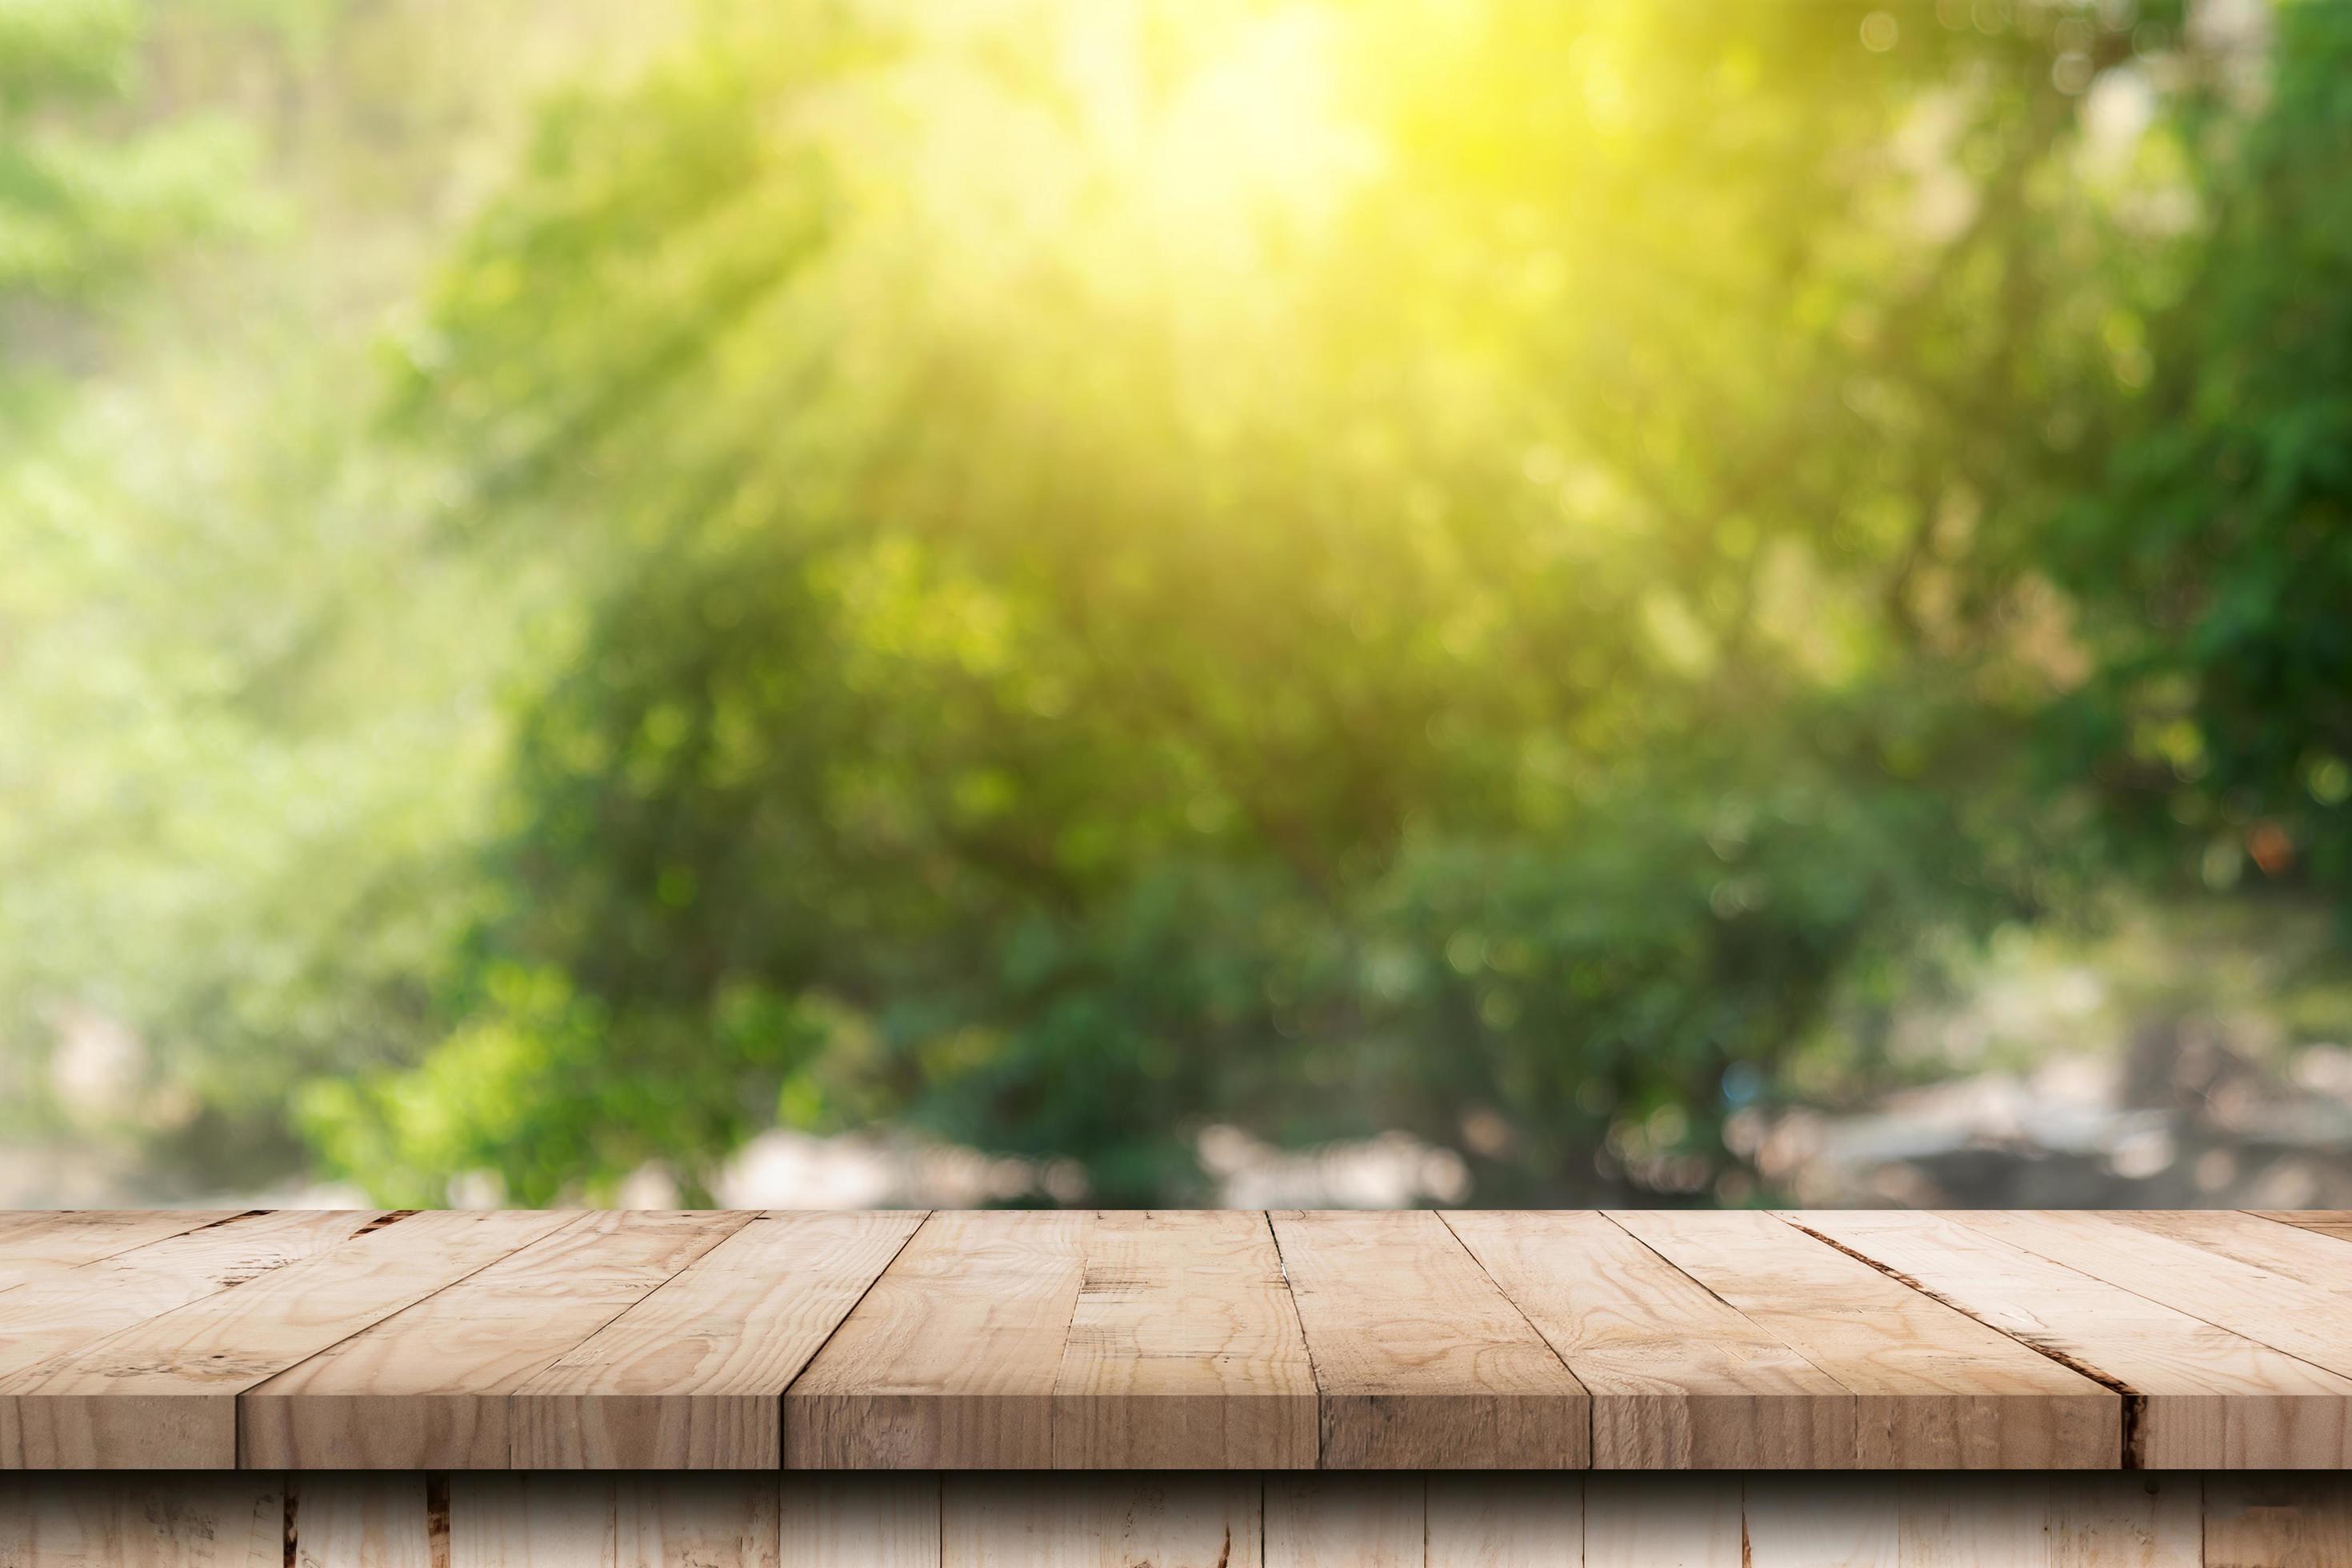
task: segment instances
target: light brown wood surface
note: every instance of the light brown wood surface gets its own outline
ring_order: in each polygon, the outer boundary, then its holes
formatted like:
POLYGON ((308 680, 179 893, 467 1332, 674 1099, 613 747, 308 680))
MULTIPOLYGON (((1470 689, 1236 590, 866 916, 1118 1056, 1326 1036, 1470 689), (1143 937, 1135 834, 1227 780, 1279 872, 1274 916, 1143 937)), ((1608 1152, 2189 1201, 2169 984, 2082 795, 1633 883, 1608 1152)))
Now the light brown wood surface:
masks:
POLYGON ((445 1527, 448 1568, 614 1568, 616 1556, 617 1509, 614 1479, 567 1474, 539 1475, 460 1472, 449 1478, 449 1514, 446 1523, 425 1516, 428 1544, 437 1524, 445 1527))
POLYGON ((1427 1478, 1424 1528, 1426 1568, 1579 1568, 1584 1560, 1583 1479, 1574 1474, 1545 1477, 1446 1472, 1427 1478))
MULTIPOLYGON (((1940 1477, 1907 1478, 1899 1491, 1880 1476, 1857 1477, 1842 1494, 1842 1507, 1824 1510, 1808 1489, 1779 1484, 1779 1478, 1760 1474, 1742 1489, 1743 1568, 1900 1568, 1905 1504, 1934 1515, 1937 1526, 1949 1526, 1932 1488, 1940 1477)), ((1986 1561, 2009 1564, 2008 1556, 1996 1554, 1986 1561)), ((1996 1524, 1994 1533, 2009 1534, 1996 1524)))
POLYGON ((286 1519, 283 1478, 274 1475, 0 1477, 0 1568, 279 1568, 285 1561, 286 1519))
POLYGON ((0 1213, 0 1293, 52 1270, 74 1268, 157 1241, 236 1218, 238 1211, 25 1211, 0 1213))
POLYGON ((783 1402, 785 1462, 788 1468, 1044 1468, 1051 1464, 1053 1394, 1068 1327, 1083 1281, 1085 1238, 1092 1215, 1082 1211, 1011 1214, 938 1214, 929 1218, 788 1392, 783 1402))
POLYGON ((178 1234, 74 1267, 47 1270, 26 1279, 18 1289, 0 1294, 0 1379, 25 1373, 89 1341, 154 1318, 199 1299, 238 1288, 274 1269, 327 1252, 383 1218, 380 1212, 282 1211, 248 1215, 178 1234))
POLYGON ((1680 1568, 1746 1568, 1742 1481, 1738 1475, 1596 1474, 1586 1479, 1583 1545, 1586 1568, 1649 1568, 1671 1563, 1680 1568))
POLYGON ((1271 1216, 1320 1392, 1321 1463, 1328 1468, 1582 1468, 1590 1458, 1590 1409, 1586 1390, 1437 1215, 1423 1210, 1386 1213, 1284 1211, 1271 1216))
POLYGON ((772 1473, 749 1481, 729 1474, 625 1475, 614 1479, 614 1561, 617 1568, 776 1568, 782 1552, 778 1479, 772 1473))
POLYGON ((2224 1475, 2207 1478, 2204 1490, 2203 1568, 2338 1568, 2352 1561, 2352 1489, 2341 1477, 2319 1478, 2224 1475))
POLYGON ((1268 1479, 1264 1494, 1264 1568, 1423 1568, 1426 1539, 1426 1478, 1420 1477, 1283 1475, 1268 1479))
POLYGON ((1856 1463, 1863 1468, 2115 1468, 2121 1463, 2121 1398, 2100 1384, 1774 1217, 1759 1213, 1624 1212, 1611 1216, 1680 1269, 1838 1380, 1856 1397, 1856 1463))
POLYGON ((557 1229, 252 1386, 240 1399, 242 1463, 258 1468, 506 1468, 510 1464, 509 1397, 514 1391, 749 1222, 748 1215, 614 1211, 573 1216, 557 1229))
POLYGON ((1601 1214, 1465 1211, 1445 1219, 1488 1274, 1550 1344, 1591 1395, 1592 1466, 1597 1468, 1850 1468, 1856 1455, 1853 1394, 1798 1352, 1679 1270, 1601 1214))
POLYGON ((288 1488, 288 1537, 293 1568, 434 1568, 426 1478, 420 1473, 380 1475, 321 1474, 294 1477, 288 1488))
POLYGON ((838 1472, 821 1476, 782 1476, 780 1485, 782 1558, 797 1568, 935 1568, 941 1559, 942 1481, 937 1475, 919 1472, 838 1472))
MULTIPOLYGON (((2053 1211, 1978 1211, 1954 1215, 1970 1227, 2337 1373, 2352 1378, 2352 1306, 2335 1289, 2168 1237, 2107 1215, 2053 1211)), ((2315 1237, 2315 1246, 2335 1245, 2315 1237)))
POLYGON ((1085 1269, 1054 1387, 1052 1461, 1056 1468, 1313 1468, 1317 1461, 1317 1382, 1272 1231, 1263 1213, 1232 1212, 1099 1214, 1087 1233, 1085 1269))
MULTIPOLYGON (((148 1468, 286 1469, 902 1470, 1707 1469, 1782 1473, 1811 1468, 2344 1468, 2352 1461, 2352 1247, 2322 1213, 1511 1213, 410 1214, 0 1215, 0 1468, 148 1468)), ((681 1533, 659 1506, 630 1526, 635 1552, 681 1533)))
POLYGON ((1261 1483, 1254 1473, 1198 1475, 948 1476, 940 1498, 940 1562, 944 1568, 1226 1568, 1260 1562, 1261 1483))
POLYGON ((2316 1210, 2313 1211, 2250 1211, 2257 1217, 2292 1226, 2336 1239, 2352 1240, 2352 1210, 2316 1210))
POLYGON ((2122 1225, 2206 1249, 2261 1269, 2277 1272, 2340 1296, 2352 1307, 2352 1263, 2336 1239, 2298 1226, 2284 1226, 2263 1216, 2234 1211, 2118 1211, 2113 1217, 2122 1225))
POLYGON ((773 1468, 781 1460, 780 1396, 924 1221, 923 1213, 780 1214, 752 1219, 548 1366, 518 1383, 512 1399, 512 1464, 525 1468, 773 1468))
POLYGON ((224 1468, 237 1462, 236 1395, 243 1390, 373 1325, 578 1217, 562 1214, 433 1213, 364 1232, 326 1252, 105 1335, 0 1381, 0 1466, 36 1468, 224 1468))
POLYGON ((1271 1233, 1257 1213, 939 1215, 928 1220, 784 1396, 785 1465, 792 1468, 1195 1468, 1313 1466, 1315 1381, 1271 1233))
POLYGON ((1788 1214, 1789 1222, 1866 1258, 1910 1285, 2102 1381, 2133 1403, 2131 1465, 2147 1468, 2352 1467, 2352 1380, 1969 1227, 1952 1215, 1859 1211, 1788 1214))
POLYGON ((2098 1474, 1551 1473, 872 1474, 536 1475, 459 1472, 440 1480, 392 1473, 277 1475, 0 1477, 0 1568, 2338 1568, 2352 1558, 2352 1477, 2269 1472, 2098 1474))

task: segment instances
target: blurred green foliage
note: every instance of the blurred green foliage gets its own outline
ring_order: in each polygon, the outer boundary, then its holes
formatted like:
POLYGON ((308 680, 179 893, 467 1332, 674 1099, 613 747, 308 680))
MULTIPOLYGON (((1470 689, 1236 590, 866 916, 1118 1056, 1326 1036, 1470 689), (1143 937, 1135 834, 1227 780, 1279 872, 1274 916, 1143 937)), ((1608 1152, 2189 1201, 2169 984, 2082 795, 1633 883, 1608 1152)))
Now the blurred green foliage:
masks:
MULTIPOLYGON (((1832 1039, 1832 1005, 1895 995, 1958 936, 2075 908, 2117 878, 2233 879, 2349 902, 2352 212, 2330 196, 2352 150, 2352 11, 2289 4, 2228 36, 2170 5, 1549 4, 1018 4, 709 5, 640 69, 562 87, 366 365, 331 331, 242 380, 257 427, 190 439, 173 411, 146 416, 170 457, 124 462, 68 421, 0 485, 58 482, 47 538, 102 536, 134 552, 0 598, 18 644, 58 648, 110 602, 139 718, 89 704, 71 675, 8 673, 0 724, 45 723, 109 790, 149 796, 137 833, 53 765, 30 768, 0 860, 26 871, 5 931, 44 963, 0 978, 28 1036, 67 999, 105 1007, 184 1055, 184 1142, 296 1125, 322 1162, 392 1203, 440 1203, 458 1173, 492 1171, 517 1202, 603 1195, 650 1161, 700 1197, 730 1152, 764 1127, 901 1126, 997 1152, 1077 1161, 1099 1203, 1207 1197, 1193 1140, 1220 1122, 1284 1143, 1395 1127, 1465 1154, 1485 1202, 1754 1190, 1719 1129, 1832 1039), (200 586, 223 625, 142 602, 226 548, 249 552, 265 601, 200 586), (115 926, 108 887, 155 889, 171 913, 115 926), (200 738, 204 755, 92 747, 148 730, 200 738), (214 661, 205 690, 176 679, 191 645, 214 661)), ((33 0, 28 37, 106 22, 120 61, 130 11, 33 0)), ((36 54, 0 73, 51 102, 94 68, 36 54)), ((272 34, 335 83, 337 17, 272 34)), ((60 256, 148 227, 83 215, 60 256)), ((92 142, 127 160, 175 121, 92 142)))

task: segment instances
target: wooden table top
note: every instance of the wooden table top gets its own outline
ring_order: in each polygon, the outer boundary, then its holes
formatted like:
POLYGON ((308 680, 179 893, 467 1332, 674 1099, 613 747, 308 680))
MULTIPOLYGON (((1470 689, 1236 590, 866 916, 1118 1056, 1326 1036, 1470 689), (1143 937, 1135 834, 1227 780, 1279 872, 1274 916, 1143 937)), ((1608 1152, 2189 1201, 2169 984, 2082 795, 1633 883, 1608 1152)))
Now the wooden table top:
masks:
POLYGON ((841 1212, 0 1213, 0 1468, 2352 1468, 2352 1214, 1958 1212, 841 1212))

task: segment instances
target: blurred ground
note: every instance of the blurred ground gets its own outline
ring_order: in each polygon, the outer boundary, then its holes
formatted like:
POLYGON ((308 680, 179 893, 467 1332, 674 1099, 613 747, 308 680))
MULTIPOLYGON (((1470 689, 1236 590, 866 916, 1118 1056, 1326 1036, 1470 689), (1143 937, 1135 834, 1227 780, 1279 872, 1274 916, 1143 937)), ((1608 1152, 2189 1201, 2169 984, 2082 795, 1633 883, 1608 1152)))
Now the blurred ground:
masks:
MULTIPOLYGON (((2119 912, 2095 932, 2012 931, 1888 1016, 1845 1009, 1822 1048, 1829 1060, 1849 1059, 1858 1033, 1877 1031, 1875 1081, 1824 1076, 1805 1102, 1743 1107, 1726 1119, 1725 1142, 1768 1185, 1701 1193, 1677 1181, 1675 1131, 1621 1120, 1594 1157, 1597 1175, 1629 1177, 1666 1203, 1788 1203, 1813 1206, 2352 1208, 2352 989, 2338 976, 2332 919, 2306 910, 2229 900, 2119 912)), ((184 1190, 142 1162, 142 1121, 173 1114, 154 1100, 149 1047, 120 1023, 89 1010, 57 1021, 68 1047, 53 1058, 54 1090, 79 1114, 85 1137, 0 1149, 0 1206, 364 1206, 358 1188, 324 1183, 231 1192, 184 1190)), ((830 1138, 776 1129, 756 1137, 730 1161, 713 1195, 729 1207, 981 1206, 1041 1194, 1066 1205, 1087 1201, 1085 1173, 1074 1162, 1030 1163, 879 1131, 830 1138)), ((1283 1151, 1234 1128, 1211 1125, 1195 1135, 1198 1156, 1223 1207, 1392 1207, 1480 1202, 1464 1155, 1402 1132, 1283 1151)), ((623 1206, 672 1206, 677 1187, 660 1168, 645 1168, 618 1193, 623 1206)), ((452 1201, 484 1207, 509 1201, 495 1176, 483 1172, 457 1184, 452 1201)))

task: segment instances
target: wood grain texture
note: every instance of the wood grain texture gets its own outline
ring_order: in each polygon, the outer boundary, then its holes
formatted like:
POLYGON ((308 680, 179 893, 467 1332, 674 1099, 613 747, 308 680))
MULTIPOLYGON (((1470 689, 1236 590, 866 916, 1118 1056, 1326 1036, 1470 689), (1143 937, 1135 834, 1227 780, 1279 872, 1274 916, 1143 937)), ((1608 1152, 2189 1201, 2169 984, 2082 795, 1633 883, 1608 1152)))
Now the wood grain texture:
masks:
POLYGON ((1426 1534, 1426 1479, 1419 1476, 1300 1476, 1293 1474, 1268 1477, 1264 1490, 1264 1568, 1423 1568, 1426 1534))
POLYGON ((2231 1476, 2207 1478, 2204 1489, 2203 1568, 2340 1568, 2352 1562, 2352 1488, 2344 1477, 2307 1478, 2231 1476))
POLYGON ((2128 1463, 2153 1469, 2341 1468, 2352 1463, 2352 1381, 1969 1227, 1952 1216, 1884 1211, 1790 1213, 1787 1221, 1858 1254, 1953 1307, 2112 1385, 2136 1403, 2128 1463))
POLYGON ((771 1475, 625 1475, 614 1480, 614 1558, 617 1568, 780 1568, 780 1526, 777 1477, 771 1475))
POLYGON ((1265 1217, 1252 1213, 937 1215, 926 1223, 785 1394, 783 1426, 788 1468, 1267 1468, 1312 1466, 1316 1442, 1314 1375, 1265 1217))
POLYGON ((0 1380, 0 1468, 227 1468, 236 1464, 236 1394, 550 1233, 577 1216, 509 1213, 429 1213, 366 1233, 318 1256, 276 1269, 235 1289, 209 1295, 0 1380))
POLYGON ((206 1211, 0 1211, 0 1293, 52 1270, 75 1268, 137 1247, 237 1217, 242 1210, 206 1211))
POLYGON ((1052 1459, 1052 1401, 1068 1328, 1083 1280, 1085 1235, 1093 1216, 1083 1212, 933 1214, 788 1391, 783 1401, 785 1465, 793 1468, 1045 1468, 1052 1459))
POLYGON ((279 1211, 247 1215, 150 1243, 75 1267, 46 1270, 0 1296, 0 1378, 22 1373, 113 1333, 203 1298, 244 1285, 273 1269, 320 1255, 351 1239, 383 1216, 376 1211, 279 1211))
POLYGON ((2193 1475, 2097 1476, 2053 1472, 2039 1474, 1857 1475, 1840 1478, 1753 1476, 1747 1479, 1744 1526, 1750 1568, 2196 1568, 2201 1559, 2200 1477, 2193 1475))
POLYGON ((449 1478, 448 1568, 615 1568, 616 1508, 614 1479, 604 1476, 501 1474, 457 1472, 449 1478))
POLYGON ((1437 1215, 1429 1212, 1325 1213, 1286 1211, 1271 1216, 1320 1390, 1321 1463, 1325 1468, 1581 1468, 1590 1456, 1590 1408, 1586 1390, 1437 1215))
POLYGON ((289 1486, 289 1533, 294 1545, 293 1568, 432 1568, 425 1476, 413 1473, 388 1475, 319 1474, 297 1477, 289 1486))
MULTIPOLYGON (((2057 1211, 1971 1211, 1952 1216, 1972 1228, 2337 1373, 2352 1377, 2352 1307, 2336 1291, 2125 1222, 2113 1215, 2057 1211)), ((2315 1245, 2335 1245, 2315 1237, 2315 1245)))
POLYGON ((2253 1215, 2231 1211, 2118 1211, 2113 1217, 2133 1228, 2199 1247, 2258 1268, 2289 1276, 2315 1288, 2334 1292, 2352 1310, 2352 1252, 2335 1239, 2298 1226, 2285 1226, 2253 1215))
POLYGON ((0 1568, 279 1568, 284 1560, 284 1502, 280 1478, 274 1476, 157 1476, 0 1477, 0 1568))
POLYGON ((1546 1339, 1591 1395, 1592 1464, 1595 1468, 1846 1468, 1855 1462, 1854 1403, 1851 1392, 1780 1340, 1685 1275, 1607 1218, 1593 1213, 1456 1212, 1444 1217, 1496 1283, 1546 1339))
POLYGON ((1298 1564, 1438 1568, 2334 1568, 2352 1558, 2352 1476, 2276 1473, 1755 1474, 1271 1474, 851 1475, 528 1476, 459 1472, 436 1484, 413 1474, 305 1474, 288 1499, 273 1474, 0 1476, 0 1568, 1296 1568, 1298 1564))
POLYGON ((1425 1568, 1580 1568, 1583 1561, 1583 1477, 1453 1473, 1432 1474, 1426 1480, 1425 1568))
POLYGON ((511 1399, 511 1465, 527 1468, 774 1468, 781 1460, 781 1394, 922 1223, 922 1213, 772 1214, 750 1221, 557 1360, 516 1384, 511 1399))
POLYGON ((510 1464, 509 1395, 751 1219, 751 1214, 620 1211, 572 1216, 558 1229, 359 1331, 246 1391, 240 1401, 241 1461, 247 1468, 505 1468, 510 1464))
POLYGON ((2197 1568, 2204 1562, 2203 1521, 2206 1479, 2193 1472, 2105 1476, 2075 1475, 2042 1477, 2050 1568, 2197 1568))
POLYGON ((1054 1387, 1052 1462, 1056 1468, 1313 1468, 1318 1454, 1317 1384, 1272 1230, 1259 1212, 1098 1214, 1087 1231, 1083 1276, 1054 1387))
POLYGON ((24 1267, 0 1301, 0 1469, 143 1467, 367 1468, 1162 1469, 1720 1468, 2116 1468, 2128 1408, 2135 1464, 2257 1468, 2352 1463, 2352 1246, 2310 1226, 2244 1213, 1864 1215, 1069 1213, 938 1215, 0 1215, 0 1256, 24 1267))
POLYGON ((1839 1381, 1856 1396, 1856 1464, 1863 1468, 2114 1468, 2120 1463, 2122 1401, 2114 1392, 1764 1213, 1627 1212, 1610 1216, 1672 1263, 1839 1381))
POLYGON ((783 1475, 780 1486, 780 1532, 782 1560, 793 1568, 938 1568, 941 1561, 941 1478, 929 1473, 836 1473, 819 1475, 783 1475))
POLYGON ((2288 1225, 2336 1239, 2352 1241, 2352 1210, 2314 1210, 2310 1211, 2248 1211, 2262 1218, 2288 1225))
POLYGON ((1981 1563, 2000 1563, 2008 1568, 2049 1568, 2054 1548, 2048 1476, 1995 1478, 1981 1476, 1905 1477, 1898 1493, 1879 1487, 1881 1505, 1894 1520, 1894 1554, 1885 1560, 1906 1568, 1973 1568, 1981 1563))
POLYGON ((1225 1568, 1260 1562, 1261 1483, 1255 1475, 1128 1475, 981 1476, 953 1474, 943 1479, 940 1506, 941 1568, 1225 1568))
POLYGON ((1584 1568, 1743 1568, 1742 1479, 1735 1475, 1596 1474, 1586 1478, 1584 1500, 1584 1568))

